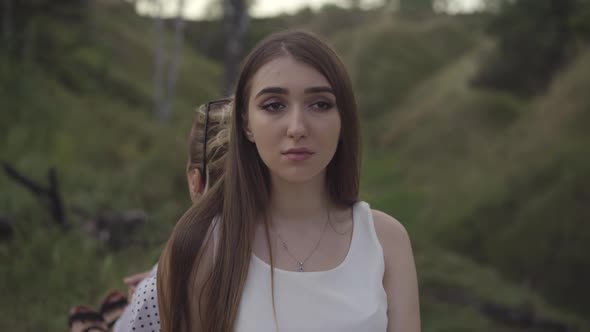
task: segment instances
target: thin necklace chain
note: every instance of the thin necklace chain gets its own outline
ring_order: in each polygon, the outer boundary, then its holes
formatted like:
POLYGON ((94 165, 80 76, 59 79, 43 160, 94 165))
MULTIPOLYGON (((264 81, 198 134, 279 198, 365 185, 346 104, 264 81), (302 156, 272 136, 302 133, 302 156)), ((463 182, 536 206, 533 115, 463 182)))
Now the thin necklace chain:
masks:
POLYGON ((272 229, 276 234, 278 239, 282 242, 283 247, 287 253, 298 265, 297 272, 304 272, 304 265, 307 260, 316 252, 327 228, 327 226, 330 222, 330 215, 328 210, 327 213, 327 219, 321 232, 320 237, 316 244, 314 248, 310 253, 304 260, 300 260, 295 257, 290 251, 286 243, 281 236, 279 231, 274 229, 274 226, 272 229))
MULTIPOLYGON (((328 217, 328 222, 334 232, 339 235, 345 235, 349 233, 352 228, 351 226, 349 229, 350 230, 346 230, 342 232, 341 232, 337 230, 336 229, 331 221, 330 217, 329 219, 328 217)), ((328 216, 329 218, 329 215, 328 216)))

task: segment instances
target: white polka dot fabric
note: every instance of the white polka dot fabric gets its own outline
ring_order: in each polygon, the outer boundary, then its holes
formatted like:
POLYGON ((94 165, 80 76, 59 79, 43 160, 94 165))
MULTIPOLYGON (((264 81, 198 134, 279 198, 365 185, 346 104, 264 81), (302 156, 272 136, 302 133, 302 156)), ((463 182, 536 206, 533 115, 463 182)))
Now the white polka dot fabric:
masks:
MULTIPOLYGON (((122 315, 113 327, 113 332, 160 332, 160 320, 158 307, 156 282, 157 268, 157 263, 152 269, 150 275, 138 284, 130 304, 126 307, 122 315)), ((216 246, 218 234, 218 220, 216 217, 213 221, 214 243, 214 258, 216 255, 216 246)))
POLYGON ((157 299, 156 280, 156 276, 152 276, 143 280, 138 286, 133 296, 132 302, 130 304, 131 315, 130 316, 130 327, 125 331, 138 332, 160 332, 160 322, 157 299))

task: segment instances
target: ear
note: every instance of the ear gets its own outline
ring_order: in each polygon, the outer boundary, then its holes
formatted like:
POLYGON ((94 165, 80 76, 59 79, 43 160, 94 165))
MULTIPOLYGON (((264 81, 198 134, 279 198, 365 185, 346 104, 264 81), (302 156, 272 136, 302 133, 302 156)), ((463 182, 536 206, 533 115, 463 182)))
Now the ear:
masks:
POLYGON ((253 134, 252 133, 250 129, 247 113, 242 113, 242 117, 243 131, 245 135, 250 142, 255 143, 253 134))
POLYGON ((254 137, 252 133, 249 129, 250 128, 245 128, 244 131, 247 138, 250 142, 255 143, 254 137))
POLYGON ((202 180, 202 176, 200 170, 196 168, 192 168, 187 173, 187 182, 191 199, 193 202, 203 193, 204 189, 204 184, 202 180))

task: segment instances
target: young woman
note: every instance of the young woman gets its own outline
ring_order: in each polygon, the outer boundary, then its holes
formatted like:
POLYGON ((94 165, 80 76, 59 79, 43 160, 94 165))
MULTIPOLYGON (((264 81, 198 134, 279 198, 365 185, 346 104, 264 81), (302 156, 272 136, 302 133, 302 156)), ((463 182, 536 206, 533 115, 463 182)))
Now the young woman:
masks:
MULTIPOLYGON (((194 203, 203 192, 208 184, 217 182, 223 172, 223 166, 229 138, 229 123, 231 108, 231 99, 224 99, 210 102, 199 107, 189 135, 188 158, 186 170, 188 187, 191 199, 194 203)), ((70 332, 85 332, 108 331, 111 326, 113 332, 122 332, 130 330, 130 322, 133 313, 130 306, 120 305, 113 306, 113 310, 104 310, 108 306, 103 305, 100 313, 87 306, 75 306, 70 313, 70 332)), ((128 277, 125 281, 129 287, 129 299, 135 292, 136 287, 143 285, 142 280, 156 275, 157 265, 151 270, 128 277)), ((119 292, 111 292, 105 299, 104 303, 123 303, 119 297, 116 302, 108 301, 109 297, 121 296, 119 292)))
POLYGON ((259 43, 245 60, 236 88, 229 146, 224 175, 177 223, 161 257, 158 273, 137 293, 142 295, 133 304, 136 315, 132 325, 134 331, 177 331, 367 331, 420 332, 417 280, 410 241, 402 225, 389 215, 370 209, 367 203, 359 201, 360 145, 359 121, 354 95, 347 72, 335 52, 317 37, 305 32, 289 31, 274 34, 259 43))

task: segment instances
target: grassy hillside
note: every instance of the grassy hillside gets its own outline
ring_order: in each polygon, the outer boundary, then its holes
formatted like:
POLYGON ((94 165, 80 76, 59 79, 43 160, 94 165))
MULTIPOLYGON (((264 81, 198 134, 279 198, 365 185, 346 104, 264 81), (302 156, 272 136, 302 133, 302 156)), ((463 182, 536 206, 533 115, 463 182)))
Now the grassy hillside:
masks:
POLYGON ((589 100, 585 92, 590 83, 587 79, 590 70, 588 52, 584 53, 556 79, 547 95, 525 100, 505 94, 473 89, 468 84, 477 66, 484 46, 466 54, 414 88, 400 104, 382 113, 378 120, 380 145, 377 149, 380 155, 390 154, 383 160, 400 180, 387 184, 384 177, 376 181, 382 183, 382 191, 388 193, 391 206, 400 205, 405 214, 417 223, 411 227, 423 230, 444 245, 467 254, 481 262, 495 266, 513 279, 545 294, 557 303, 587 314, 589 290, 582 284, 589 274, 585 245, 589 235, 586 190, 590 173, 587 121, 589 100), (413 195, 409 207, 399 196, 413 195))
POLYGON ((53 63, 49 66, 35 55, 25 61, 15 61, 0 57, 0 153, 2 160, 9 163, 25 175, 46 187, 48 167, 55 167, 65 203, 70 230, 66 232, 57 227, 50 217, 45 199, 35 199, 31 193, 2 174, 0 178, 0 215, 15 219, 15 231, 12 240, 0 242, 0 331, 62 331, 67 327, 66 315, 69 308, 76 303, 95 303, 111 288, 123 288, 121 277, 150 267, 157 259, 160 249, 172 226, 189 204, 185 181, 186 141, 196 105, 217 96, 221 70, 219 65, 187 48, 184 54, 172 117, 167 123, 157 123, 151 109, 153 65, 151 39, 151 21, 136 17, 130 6, 98 6, 93 14, 94 34, 88 42, 78 47, 70 47, 72 27, 49 21, 43 28, 51 30, 52 43, 67 50, 54 57, 43 56, 53 63), (147 214, 147 221, 139 231, 128 236, 128 249, 114 252, 107 243, 89 235, 84 229, 89 220, 103 213, 115 213, 139 208, 147 214))
MULTIPOLYGON (((583 91, 588 88, 588 54, 584 53, 558 77, 548 94, 531 99, 522 99, 503 93, 471 88, 470 81, 492 44, 474 30, 465 30, 464 22, 438 18, 429 23, 416 24, 399 18, 355 30, 353 44, 343 37, 339 45, 352 69, 358 86, 361 111, 364 115, 367 144, 365 153, 364 195, 373 205, 398 217, 421 243, 436 243, 470 257, 485 266, 498 268, 501 275, 522 285, 521 295, 530 290, 542 293, 553 303, 573 310, 583 317, 587 315, 587 289, 584 284, 590 264, 584 247, 589 235, 585 190, 588 186, 587 133, 588 100, 583 91), (445 51, 437 51, 438 45, 432 40, 449 41, 445 51), (371 58, 368 67, 364 61, 357 62, 359 52, 371 58), (408 39, 399 39, 400 31, 413 28, 412 33, 402 35, 408 39), (372 104, 371 95, 382 99, 372 104), (407 49, 413 57, 403 57, 407 49), (373 31, 363 36, 364 29, 373 31)), ((418 252, 427 260, 435 256, 438 249, 426 246, 418 252)), ((470 268, 465 280, 481 280, 470 268)), ((525 308, 528 296, 516 296, 525 308)), ((418 267, 424 271, 426 262, 418 260, 418 267)), ((438 318, 449 317, 448 312, 438 318)), ((480 291, 488 286, 480 285, 480 291)))
POLYGON ((359 97, 359 107, 365 120, 372 120, 384 111, 393 109, 415 86, 432 75, 474 45, 478 35, 466 29, 461 21, 445 17, 434 17, 427 22, 406 20, 402 18, 378 15, 370 24, 365 24, 351 31, 343 31, 334 38, 334 44, 341 52, 351 71, 359 97))

